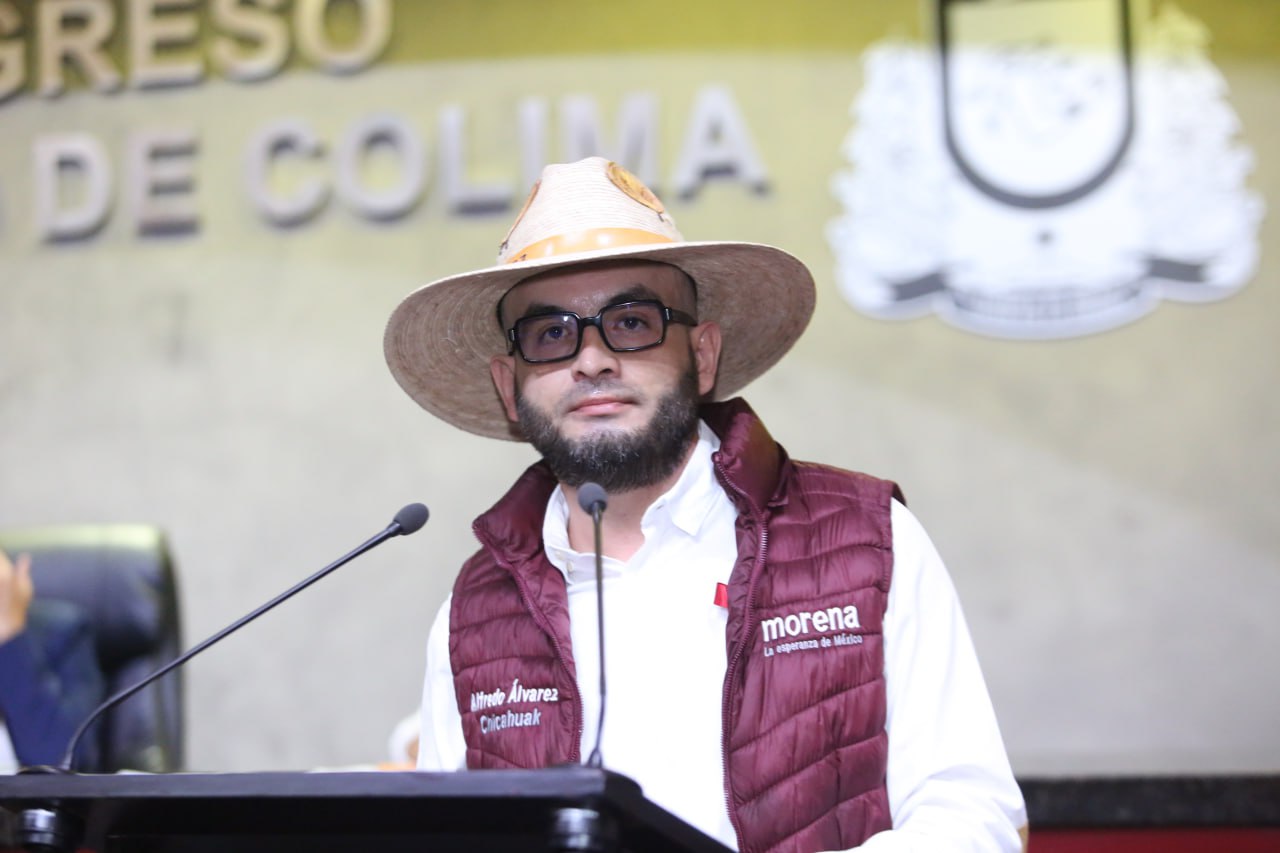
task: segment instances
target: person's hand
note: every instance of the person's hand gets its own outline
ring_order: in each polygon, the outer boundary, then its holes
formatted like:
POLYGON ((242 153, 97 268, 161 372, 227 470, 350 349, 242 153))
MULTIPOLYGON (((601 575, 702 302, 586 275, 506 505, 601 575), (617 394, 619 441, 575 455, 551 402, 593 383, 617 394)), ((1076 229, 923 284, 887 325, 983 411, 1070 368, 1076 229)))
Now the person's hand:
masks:
POLYGON ((0 550, 0 643, 7 642, 25 629, 28 609, 34 593, 34 589, 30 574, 30 557, 26 554, 19 555, 16 564, 12 563, 4 552, 0 550))

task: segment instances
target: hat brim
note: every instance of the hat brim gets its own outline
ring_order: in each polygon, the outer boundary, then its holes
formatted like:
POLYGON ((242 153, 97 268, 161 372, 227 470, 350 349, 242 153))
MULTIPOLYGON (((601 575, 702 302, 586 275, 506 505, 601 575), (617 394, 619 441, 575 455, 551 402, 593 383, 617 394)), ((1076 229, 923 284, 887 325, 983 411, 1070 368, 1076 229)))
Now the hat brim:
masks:
POLYGON ((615 259, 650 260, 671 264, 684 270, 697 284, 699 321, 715 321, 721 326, 723 343, 713 399, 723 399, 735 393, 774 365, 801 336, 814 311, 815 289, 812 275, 801 261, 783 250, 764 244, 712 241, 645 245, 564 255, 503 265, 441 279, 409 293, 390 316, 384 337, 384 353, 393 376, 404 390, 427 411, 463 430, 485 437, 524 441, 518 426, 509 421, 490 376, 489 359, 508 350, 495 313, 498 301, 510 288, 527 277, 562 267, 615 259))

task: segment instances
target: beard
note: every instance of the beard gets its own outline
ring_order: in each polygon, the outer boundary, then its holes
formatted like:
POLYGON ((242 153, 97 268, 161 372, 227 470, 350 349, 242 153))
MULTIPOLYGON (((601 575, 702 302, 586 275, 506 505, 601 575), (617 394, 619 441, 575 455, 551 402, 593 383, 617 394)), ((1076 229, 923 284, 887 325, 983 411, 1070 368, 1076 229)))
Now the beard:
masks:
POLYGON ((595 482, 611 493, 625 492, 661 483, 674 473, 681 464, 697 430, 699 393, 697 373, 690 358, 690 366, 675 386, 660 399, 653 415, 646 425, 630 431, 605 431, 577 440, 567 439, 550 417, 525 398, 517 386, 516 401, 521 427, 526 438, 543 457, 558 480, 569 487, 578 487, 587 482, 595 482))

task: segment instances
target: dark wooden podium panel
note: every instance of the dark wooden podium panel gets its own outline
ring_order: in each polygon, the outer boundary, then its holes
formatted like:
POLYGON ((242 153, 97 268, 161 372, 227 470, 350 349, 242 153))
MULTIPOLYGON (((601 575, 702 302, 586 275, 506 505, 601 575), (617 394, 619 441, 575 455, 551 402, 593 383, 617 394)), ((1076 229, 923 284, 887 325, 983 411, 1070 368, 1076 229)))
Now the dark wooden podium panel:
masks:
POLYGON ((634 780, 613 773, 580 766, 539 770, 504 770, 455 773, 382 772, 31 776, 0 778, 0 803, 12 824, 24 809, 50 804, 83 820, 83 848, 106 853, 182 853, 306 851, 313 853, 372 851, 495 851, 548 850, 556 813, 563 808, 593 808, 617 828, 618 850, 722 853, 729 849, 647 800, 634 780))

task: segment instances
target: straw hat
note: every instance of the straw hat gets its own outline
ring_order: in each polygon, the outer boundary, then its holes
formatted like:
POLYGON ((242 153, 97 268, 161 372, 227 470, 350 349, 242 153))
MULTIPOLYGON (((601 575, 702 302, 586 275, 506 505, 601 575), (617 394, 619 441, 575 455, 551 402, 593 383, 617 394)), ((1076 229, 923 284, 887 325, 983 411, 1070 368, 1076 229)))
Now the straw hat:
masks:
POLYGON ((547 166, 500 248, 497 266, 445 278, 422 287, 407 296, 390 316, 384 338, 384 353, 392 373, 403 389, 426 410, 460 428, 487 437, 523 441, 519 428, 508 421, 487 367, 492 355, 508 352, 505 336, 496 318, 496 306, 502 296, 522 279, 560 267, 613 259, 653 260, 677 266, 696 281, 698 321, 716 320, 722 328, 723 343, 714 398, 721 399, 733 394, 775 364, 802 334, 814 310, 815 290, 812 276, 801 261, 778 248, 749 242, 685 242, 660 200, 631 173, 602 157, 592 157, 573 163, 547 166))

